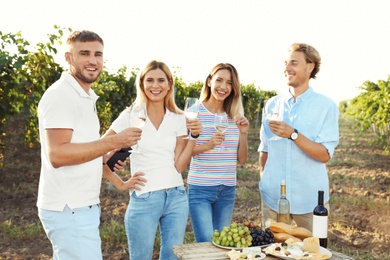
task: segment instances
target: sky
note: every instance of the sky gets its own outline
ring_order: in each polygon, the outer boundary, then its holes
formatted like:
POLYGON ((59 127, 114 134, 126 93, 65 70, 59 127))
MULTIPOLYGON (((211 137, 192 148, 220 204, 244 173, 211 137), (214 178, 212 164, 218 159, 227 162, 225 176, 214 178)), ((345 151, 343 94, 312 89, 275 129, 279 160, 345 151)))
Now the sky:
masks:
MULTIPOLYGON (((368 80, 376 83, 380 80, 387 80, 390 74, 390 1, 385 0, 190 0, 69 0, 65 1, 41 0, 0 0, 1 11, 0 20, 0 30, 4 33, 14 33, 21 31, 23 37, 33 45, 48 41, 48 34, 55 33, 54 25, 75 30, 92 30, 99 34, 105 42, 104 54, 106 67, 114 73, 122 66, 142 68, 148 61, 155 59, 162 60, 180 75, 185 83, 190 83, 204 80, 214 65, 221 62, 232 63, 238 71, 242 84, 253 84, 263 90, 275 90, 279 92, 288 89, 283 72, 287 49, 291 43, 302 42, 310 44, 318 50, 322 58, 321 68, 316 80, 311 79, 310 84, 315 90, 332 98, 336 103, 356 97, 361 91, 357 88, 368 80)), ((62 49, 55 61, 66 67, 62 49)))

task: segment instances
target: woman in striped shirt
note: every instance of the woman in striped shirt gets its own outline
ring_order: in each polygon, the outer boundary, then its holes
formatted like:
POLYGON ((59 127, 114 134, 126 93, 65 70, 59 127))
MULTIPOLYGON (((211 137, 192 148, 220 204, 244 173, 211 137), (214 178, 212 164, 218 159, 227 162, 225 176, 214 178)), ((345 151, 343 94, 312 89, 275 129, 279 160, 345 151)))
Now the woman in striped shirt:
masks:
POLYGON ((220 63, 215 66, 207 77, 201 92, 198 118, 202 123, 202 131, 196 141, 187 181, 188 185, 189 207, 191 221, 195 237, 197 242, 206 242, 211 240, 214 229, 222 230, 224 226, 230 225, 233 213, 236 190, 236 172, 237 160, 241 165, 245 162, 248 154, 247 135, 249 123, 243 115, 243 108, 238 73, 233 65, 226 63, 220 63), (214 116, 225 112, 228 116, 228 127, 224 133, 218 132, 215 127, 214 116))

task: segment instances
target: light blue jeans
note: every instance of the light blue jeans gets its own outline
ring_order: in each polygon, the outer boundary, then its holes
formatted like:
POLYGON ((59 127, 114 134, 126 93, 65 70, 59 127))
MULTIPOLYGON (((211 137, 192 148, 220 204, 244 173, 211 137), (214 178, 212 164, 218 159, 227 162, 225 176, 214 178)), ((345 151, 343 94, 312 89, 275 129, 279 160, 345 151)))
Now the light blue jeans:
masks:
POLYGON ((204 186, 188 185, 189 207, 190 217, 196 241, 197 242, 210 242, 214 229, 222 230, 224 226, 229 226, 232 218, 236 192, 236 186, 226 186, 222 185, 216 186, 204 186))
POLYGON ((99 205, 92 205, 71 210, 67 205, 63 211, 52 211, 38 208, 38 214, 44 229, 52 245, 53 251, 53 260, 95 259, 97 260, 102 259, 101 241, 99 232, 100 216, 101 211, 99 205))
POLYGON ((132 193, 128 207, 125 216, 125 227, 128 240, 129 254, 130 259, 135 260, 151 260, 152 258, 154 243, 158 226, 159 225, 161 242, 160 251, 160 259, 165 260, 178 259, 173 252, 172 246, 178 244, 183 244, 188 217, 188 200, 184 185, 178 187, 150 192, 137 196, 135 192, 132 193))

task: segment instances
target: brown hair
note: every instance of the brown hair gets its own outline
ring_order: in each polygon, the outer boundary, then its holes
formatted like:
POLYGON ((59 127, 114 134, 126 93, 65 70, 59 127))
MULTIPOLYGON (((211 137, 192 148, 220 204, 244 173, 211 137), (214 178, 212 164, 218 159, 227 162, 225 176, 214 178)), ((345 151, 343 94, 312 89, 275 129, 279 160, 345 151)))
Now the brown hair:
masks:
POLYGON ((97 41, 101 43, 104 47, 104 43, 102 38, 97 34, 91 31, 85 30, 81 31, 75 31, 69 35, 69 36, 67 39, 67 44, 69 45, 73 45, 73 43, 78 41, 81 42, 90 42, 97 41))
POLYGON ((307 63, 314 63, 314 67, 311 73, 310 78, 316 79, 316 74, 320 71, 321 59, 319 52, 313 47, 307 44, 303 43, 294 43, 289 47, 288 51, 290 52, 294 52, 296 51, 301 52, 305 55, 305 59, 307 63))
POLYGON ((211 94, 211 90, 208 85, 208 81, 212 79, 212 78, 219 70, 226 69, 230 71, 232 79, 232 91, 228 97, 224 101, 223 107, 226 113, 232 118, 238 115, 243 115, 243 107, 241 94, 240 83, 238 73, 235 67, 228 63, 220 63, 215 66, 212 69, 208 76, 207 76, 201 91, 200 98, 200 102, 206 101, 210 99, 211 94))
POLYGON ((159 69, 163 71, 167 78, 170 87, 164 101, 165 106, 171 111, 177 113, 183 113, 177 106, 175 102, 174 95, 174 81, 173 76, 168 66, 164 63, 156 60, 151 60, 153 61, 148 62, 144 69, 139 72, 136 79, 137 95, 136 102, 148 104, 148 99, 144 91, 144 87, 143 82, 145 76, 149 71, 159 69))

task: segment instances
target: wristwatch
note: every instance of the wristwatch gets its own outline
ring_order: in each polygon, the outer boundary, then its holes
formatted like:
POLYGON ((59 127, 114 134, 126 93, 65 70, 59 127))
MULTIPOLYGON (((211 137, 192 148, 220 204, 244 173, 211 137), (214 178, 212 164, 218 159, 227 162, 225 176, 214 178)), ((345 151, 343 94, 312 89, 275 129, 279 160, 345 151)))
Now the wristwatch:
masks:
POLYGON ((296 129, 295 128, 293 133, 292 133, 288 139, 291 139, 289 140, 295 141, 298 137, 298 130, 296 129))

